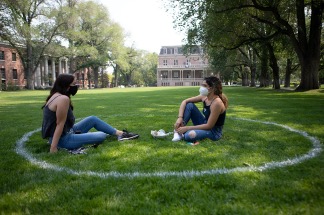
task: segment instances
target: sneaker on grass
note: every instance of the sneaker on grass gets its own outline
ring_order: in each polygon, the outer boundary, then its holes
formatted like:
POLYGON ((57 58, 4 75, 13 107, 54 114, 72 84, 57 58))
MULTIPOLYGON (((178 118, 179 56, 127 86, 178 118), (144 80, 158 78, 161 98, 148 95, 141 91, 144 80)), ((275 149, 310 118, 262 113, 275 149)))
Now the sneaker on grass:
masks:
POLYGON ((123 134, 119 136, 118 137, 118 141, 129 140, 138 138, 139 136, 140 135, 136 134, 126 131, 128 130, 123 130, 123 134))
POLYGON ((172 140, 173 142, 180 141, 182 138, 182 134, 181 136, 178 132, 174 131, 174 136, 172 140))

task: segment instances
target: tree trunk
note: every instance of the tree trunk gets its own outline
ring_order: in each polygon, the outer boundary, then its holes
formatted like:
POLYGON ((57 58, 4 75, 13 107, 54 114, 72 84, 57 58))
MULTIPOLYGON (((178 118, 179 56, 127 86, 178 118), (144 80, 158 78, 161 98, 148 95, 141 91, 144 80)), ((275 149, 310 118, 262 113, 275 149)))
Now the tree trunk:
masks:
POLYGON ((73 74, 75 69, 74 68, 74 61, 73 57, 70 57, 69 60, 69 69, 68 73, 71 74, 73 74))
POLYGON ((248 68, 247 66, 243 68, 242 73, 242 86, 249 86, 248 80, 249 70, 249 66, 248 68))
POLYGON ((292 71, 292 63, 291 59, 287 58, 286 70, 285 75, 285 82, 284 87, 288 88, 289 86, 290 88, 290 78, 292 71))
POLYGON ((308 59, 306 58, 304 62, 302 60, 301 63, 301 80, 300 84, 296 89, 296 91, 302 91, 314 89, 319 89, 319 62, 314 61, 316 60, 308 59))
POLYGON ((127 73, 129 74, 125 74, 125 75, 127 86, 130 86, 131 84, 131 74, 127 73))
POLYGON ((115 87, 118 87, 118 77, 117 79, 118 73, 118 66, 116 63, 116 66, 114 70, 115 72, 115 87))
POLYGON ((311 0, 311 18, 308 39, 307 37, 305 18, 304 1, 296 1, 297 12, 298 34, 298 40, 295 39, 292 32, 289 36, 293 39, 292 41, 300 62, 301 70, 301 80, 300 85, 295 90, 300 91, 315 89, 319 89, 319 74, 320 54, 321 46, 320 48, 321 40, 322 21, 323 11, 323 4, 322 0, 311 0))
POLYGON ((250 70, 251 68, 251 80, 250 87, 255 87, 256 85, 255 78, 256 80, 256 69, 257 71, 256 66, 256 54, 254 50, 253 49, 252 60, 252 64, 250 70))
POLYGON ((99 74, 99 67, 95 67, 94 70, 94 87, 97 88, 98 88, 98 84, 99 74))
POLYGON ((101 68, 101 88, 105 88, 104 79, 104 75, 103 68, 101 68))
POLYGON ((87 77, 88 75, 88 88, 91 89, 91 70, 92 69, 88 68, 87 77))
POLYGON ((84 90, 85 86, 85 70, 83 67, 82 71, 83 69, 82 74, 82 87, 84 90))
POLYGON ((262 48, 261 55, 261 66, 260 83, 260 87, 267 87, 269 86, 268 79, 268 51, 265 46, 262 48))
POLYGON ((270 67, 272 68, 273 74, 273 88, 276 89, 280 89, 279 76, 279 68, 276 57, 274 51, 273 46, 269 43, 267 43, 268 51, 269 51, 270 61, 270 67))
POLYGON ((27 80, 27 89, 34 90, 34 76, 32 66, 32 49, 31 45, 27 44, 27 48, 26 46, 27 51, 27 55, 26 64, 25 63, 26 67, 27 68, 23 68, 26 70, 27 80))

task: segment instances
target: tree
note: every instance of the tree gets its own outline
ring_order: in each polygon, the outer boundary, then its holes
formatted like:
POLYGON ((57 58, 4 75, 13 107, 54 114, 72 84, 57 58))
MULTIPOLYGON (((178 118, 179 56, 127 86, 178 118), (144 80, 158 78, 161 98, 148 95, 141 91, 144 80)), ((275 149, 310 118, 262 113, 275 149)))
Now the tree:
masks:
POLYGON ((84 68, 92 67, 93 71, 93 77, 95 88, 99 87, 99 72, 101 67, 105 67, 108 65, 109 57, 109 53, 112 49, 113 44, 116 36, 118 37, 121 35, 115 34, 114 30, 117 28, 117 24, 111 21, 107 12, 107 10, 103 5, 90 1, 85 1, 73 6, 78 6, 75 8, 71 8, 70 16, 71 20, 69 22, 70 29, 65 33, 66 40, 67 38, 69 42, 69 51, 70 61, 74 61, 75 63, 74 71, 84 68))
POLYGON ((141 59, 140 61, 141 56, 139 51, 132 47, 128 47, 127 49, 126 62, 125 66, 120 71, 121 74, 124 78, 125 85, 129 86, 133 84, 132 81, 132 76, 136 70, 140 67, 141 67, 141 59))
MULTIPOLYGON (((283 35, 289 38, 298 57, 301 67, 301 82, 297 90, 302 90, 319 89, 319 83, 320 48, 321 40, 322 20, 324 4, 323 0, 311 0, 306 3, 302 0, 289 1, 285 0, 266 1, 248 0, 234 0, 230 1, 212 0, 189 1, 185 0, 171 0, 173 7, 179 7, 179 19, 178 27, 188 30, 188 42, 196 43, 200 42, 212 48, 210 39, 216 37, 210 36, 218 32, 223 32, 223 37, 218 37, 219 43, 223 42, 227 45, 229 40, 236 42, 236 38, 242 41, 246 40, 244 36, 249 40, 251 34, 256 33, 249 30, 248 18, 254 21, 254 23, 260 23, 267 27, 273 29, 273 34, 268 35, 265 39, 268 40, 273 39, 277 35, 283 35)), ((276 66, 272 63, 273 70, 276 66)))
POLYGON ((156 86, 156 82, 157 78, 156 75, 156 71, 158 59, 158 55, 155 53, 151 53, 143 52, 142 55, 141 59, 142 59, 141 67, 139 68, 139 72, 141 75, 143 83, 146 86, 156 86))
POLYGON ((132 48, 129 48, 129 53, 127 63, 128 61, 128 66, 126 71, 121 70, 122 77, 126 85, 130 85, 132 84, 137 85, 152 86, 156 86, 156 71, 158 59, 158 55, 155 53, 150 53, 146 51, 142 50, 136 50, 132 48), (132 55, 129 54, 132 53, 132 55))
POLYGON ((33 76, 40 61, 48 45, 59 36, 59 27, 65 24, 64 19, 65 15, 61 1, 31 0, 3 0, 0 5, 0 38, 9 42, 12 47, 16 50, 20 57, 25 70, 25 73, 27 77, 27 89, 34 89, 34 81, 33 76))
POLYGON ((109 57, 109 60, 108 65, 112 67, 113 67, 114 81, 114 86, 117 87, 118 85, 119 70, 125 67, 127 64, 126 60, 127 56, 127 49, 124 45, 124 34, 123 30, 119 25, 115 23, 113 26, 113 30, 112 31, 115 35, 111 44, 111 49, 108 53, 109 57))
MULTIPOLYGON (((260 53, 268 52, 267 47, 263 44, 273 37, 272 29, 254 21, 246 12, 240 11, 230 11, 227 13, 219 13, 218 5, 211 2, 203 1, 199 1, 199 3, 187 3, 188 7, 184 6, 183 9, 185 12, 180 14, 184 19, 179 18, 180 22, 187 24, 181 24, 188 32, 188 43, 202 43, 207 51, 211 63, 215 66, 224 64, 218 60, 226 62, 226 67, 232 67, 237 76, 243 78, 242 83, 243 85, 248 84, 248 78, 250 73, 251 81, 251 86, 255 86, 256 68, 256 56, 257 49, 266 49, 264 50, 259 50, 260 53), (201 8, 200 9, 197 16, 187 11, 193 9, 201 8), (247 69, 242 69, 247 66, 250 66, 250 72, 246 73, 247 69), (254 47, 250 50, 246 49, 246 47, 254 47), (183 20, 189 18, 189 22, 183 20)), ((234 75, 231 76, 232 71, 222 68, 223 77, 231 77, 234 79, 234 75), (231 74, 224 75, 227 71, 231 74)), ((268 69, 266 68, 266 73, 261 73, 260 77, 260 81, 267 80, 268 69)), ((264 87, 269 85, 260 85, 264 87)))

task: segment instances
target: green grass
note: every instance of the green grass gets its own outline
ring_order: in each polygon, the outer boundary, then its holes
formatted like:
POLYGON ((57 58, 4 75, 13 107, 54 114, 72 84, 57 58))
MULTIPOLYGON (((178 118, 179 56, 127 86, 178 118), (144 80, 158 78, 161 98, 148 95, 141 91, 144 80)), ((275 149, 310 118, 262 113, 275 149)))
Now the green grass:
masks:
POLYGON ((279 91, 240 87, 225 87, 224 91, 228 97, 230 103, 225 124, 223 138, 216 142, 205 140, 196 146, 190 146, 183 142, 171 142, 172 136, 162 139, 153 139, 149 131, 161 129, 172 131, 181 99, 198 94, 198 87, 167 87, 165 88, 148 88, 80 90, 76 96, 72 98, 75 109, 75 116, 79 119, 94 114, 119 129, 126 129, 140 134, 140 138, 132 141, 118 142, 115 137, 108 137, 106 141, 96 149, 90 148, 85 155, 72 155, 63 150, 54 155, 49 153, 49 148, 38 132, 34 133, 25 144, 25 148, 35 159, 76 172, 87 173, 106 173, 117 172, 121 174, 148 173, 137 177, 103 177, 72 174, 68 171, 57 171, 50 169, 45 169, 31 163, 15 152, 17 142, 23 135, 40 127, 42 119, 41 107, 49 91, 0 92, 0 152, 1 156, 0 169, 0 214, 324 214, 324 156, 322 151, 318 156, 294 165, 260 171, 233 172, 226 174, 214 174, 198 175, 190 177, 172 176, 159 177, 149 175, 156 173, 203 171, 265 166, 268 162, 278 162, 296 158, 309 152, 312 148, 312 142, 303 136, 279 126, 261 122, 272 122, 306 132, 324 144, 324 89, 304 92, 279 91), (252 121, 240 120, 241 118, 256 120, 252 121))

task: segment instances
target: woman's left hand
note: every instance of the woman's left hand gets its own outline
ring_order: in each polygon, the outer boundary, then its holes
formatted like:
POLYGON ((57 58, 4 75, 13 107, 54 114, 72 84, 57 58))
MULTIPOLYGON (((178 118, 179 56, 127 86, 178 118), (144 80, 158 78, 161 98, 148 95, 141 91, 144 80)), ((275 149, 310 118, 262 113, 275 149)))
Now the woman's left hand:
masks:
POLYGON ((175 130, 180 134, 182 134, 188 131, 189 130, 188 127, 184 126, 183 127, 179 127, 178 129, 175 130))

